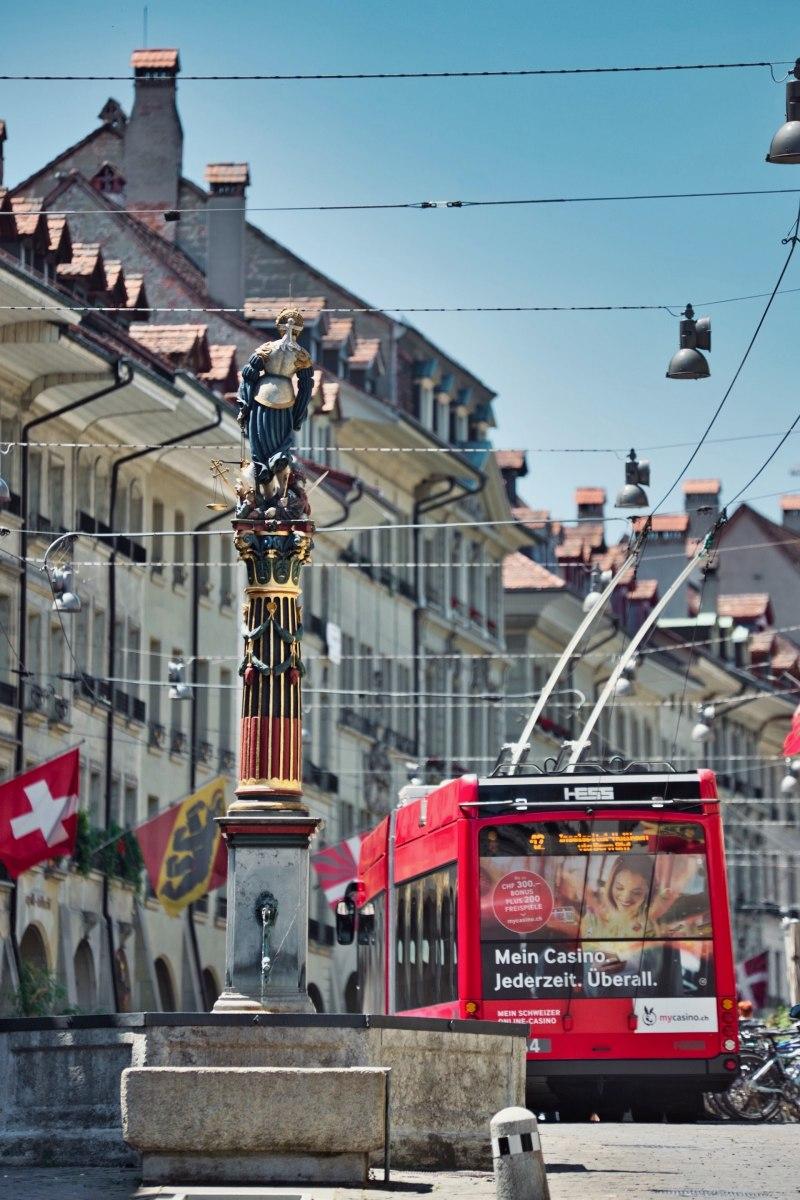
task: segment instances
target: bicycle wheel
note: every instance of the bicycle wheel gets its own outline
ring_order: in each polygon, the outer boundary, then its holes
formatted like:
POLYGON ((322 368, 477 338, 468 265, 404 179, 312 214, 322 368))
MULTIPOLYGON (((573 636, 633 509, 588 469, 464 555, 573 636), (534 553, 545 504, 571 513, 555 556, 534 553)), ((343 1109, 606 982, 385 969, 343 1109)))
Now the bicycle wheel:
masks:
MULTIPOLYGON (((764 1063, 764 1058, 751 1052, 745 1052, 740 1055, 741 1074, 719 1098, 721 1107, 734 1119, 754 1122, 770 1120, 779 1109, 781 1096, 775 1092, 763 1092, 758 1090, 758 1086, 751 1083, 750 1078, 764 1063)), ((768 1072, 767 1079, 761 1081, 766 1087, 772 1072, 768 1072)))

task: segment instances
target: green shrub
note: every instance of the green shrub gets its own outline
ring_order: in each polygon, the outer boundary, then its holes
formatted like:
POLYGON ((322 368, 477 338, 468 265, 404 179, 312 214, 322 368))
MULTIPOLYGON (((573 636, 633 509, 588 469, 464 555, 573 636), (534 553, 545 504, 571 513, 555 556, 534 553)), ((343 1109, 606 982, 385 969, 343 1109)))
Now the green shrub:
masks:
POLYGON ((94 868, 103 873, 130 883, 139 889, 143 864, 142 854, 136 837, 130 830, 125 831, 112 822, 106 830, 91 825, 86 812, 82 810, 78 813, 76 844, 72 859, 79 874, 86 875, 94 868))
POLYGON ((23 963, 20 970, 19 985, 14 997, 14 1010, 17 1016, 36 1017, 67 1014, 77 1011, 67 1004, 67 992, 65 987, 52 972, 28 963, 23 963))

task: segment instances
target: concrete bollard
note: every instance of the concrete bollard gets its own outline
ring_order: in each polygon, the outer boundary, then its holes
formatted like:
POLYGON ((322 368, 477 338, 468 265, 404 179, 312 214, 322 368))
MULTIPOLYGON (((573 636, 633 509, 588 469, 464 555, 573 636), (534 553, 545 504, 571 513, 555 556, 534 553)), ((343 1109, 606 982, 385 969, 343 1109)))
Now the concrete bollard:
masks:
POLYGON ((491 1120, 490 1127, 497 1200, 550 1200, 549 1191, 536 1118, 533 1113, 521 1107, 509 1107, 498 1112, 491 1120))

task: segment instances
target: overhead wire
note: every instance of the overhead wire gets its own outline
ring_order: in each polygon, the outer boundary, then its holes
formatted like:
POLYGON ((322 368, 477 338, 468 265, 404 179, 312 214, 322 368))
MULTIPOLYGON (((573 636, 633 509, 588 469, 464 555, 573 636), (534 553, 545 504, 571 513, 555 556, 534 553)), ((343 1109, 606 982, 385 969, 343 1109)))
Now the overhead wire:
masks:
MULTIPOLYGON (((792 232, 781 242, 790 244, 788 252, 774 287, 742 357, 730 382, 691 454, 680 470, 655 507, 651 509, 651 516, 655 515, 677 485, 683 478, 702 447, 726 404, 754 346, 773 304, 790 264, 798 242, 798 232, 800 228, 800 205, 792 232)), ((789 429, 783 440, 790 435, 789 429)), ((752 478, 757 478, 760 471, 752 478)))
MULTIPOLYGON (((401 201, 397 202, 364 202, 228 207, 226 213, 232 214, 358 211, 418 210, 447 210, 496 207, 546 206, 579 204, 641 202, 665 200, 729 198, 769 195, 798 194, 800 188, 776 188, 726 189, 704 191, 566 196, 401 201)), ((153 218, 168 216, 170 220, 192 216, 206 218, 208 214, 207 206, 148 208, 107 207, 80 209, 43 209, 19 205, 7 213, 0 213, 0 228, 3 218, 39 214, 57 218, 93 216, 110 217, 120 216, 153 218)))
MULTIPOLYGON (((681 306, 682 302, 672 302, 581 304, 429 305, 404 305, 322 307, 319 312, 331 316, 378 315, 403 316, 407 314, 488 313, 544 313, 661 311, 674 315, 673 310, 681 306)), ((246 311, 244 306, 194 305, 166 306, 160 305, 134 306, 59 303, 54 301, 48 304, 32 305, 0 304, 0 312, 55 312, 122 314, 129 316, 136 314, 184 314, 241 315, 246 311)), ((748 301, 769 296, 795 294, 799 289, 793 288, 770 293, 751 293, 718 299, 698 301, 698 307, 707 307, 748 301)), ((791 189, 796 194, 800 189, 791 189)))
MULTIPOLYGON (((321 72, 291 73, 234 73, 180 74, 180 82, 279 82, 401 80, 446 79, 471 79, 639 74, 787 67, 795 65, 789 60, 752 60, 670 64, 645 64, 610 66, 441 70, 425 71, 321 72)), ((137 82, 137 74, 21 73, 0 74, 0 81, 19 82, 137 82)))

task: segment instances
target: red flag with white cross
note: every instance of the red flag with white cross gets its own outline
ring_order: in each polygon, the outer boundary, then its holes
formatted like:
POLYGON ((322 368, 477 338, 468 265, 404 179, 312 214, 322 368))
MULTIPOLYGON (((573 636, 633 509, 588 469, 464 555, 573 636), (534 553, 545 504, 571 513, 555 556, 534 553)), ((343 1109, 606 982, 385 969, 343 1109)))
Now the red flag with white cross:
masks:
POLYGON ((41 862, 71 854, 75 846, 79 797, 79 752, 77 748, 26 772, 0 785, 0 860, 13 878, 41 862))

